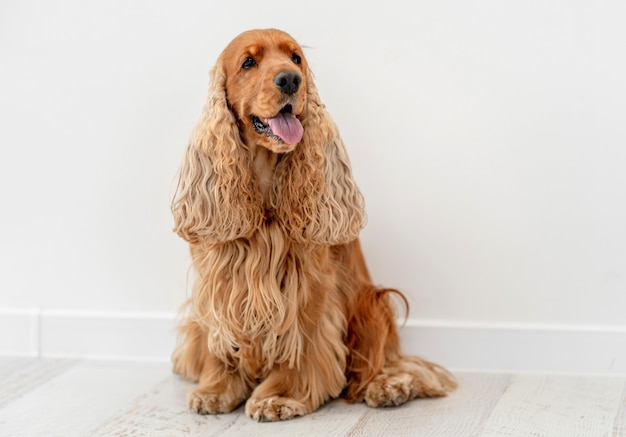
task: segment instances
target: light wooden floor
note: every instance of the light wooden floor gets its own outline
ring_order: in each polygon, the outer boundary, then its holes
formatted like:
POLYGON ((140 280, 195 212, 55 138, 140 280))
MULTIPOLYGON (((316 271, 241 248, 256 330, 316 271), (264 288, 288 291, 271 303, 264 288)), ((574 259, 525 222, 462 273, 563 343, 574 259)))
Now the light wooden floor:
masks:
POLYGON ((447 436, 456 437, 473 436, 626 437, 626 378, 603 377, 482 374, 458 373, 460 388, 448 398, 413 401, 399 408, 373 409, 363 405, 351 405, 341 401, 331 402, 312 415, 281 423, 257 423, 245 417, 241 408, 232 414, 217 416, 199 416, 188 411, 185 402, 185 394, 193 386, 172 375, 167 364, 123 363, 0 357, 0 436, 177 436, 181 435, 271 437, 311 436, 447 436))

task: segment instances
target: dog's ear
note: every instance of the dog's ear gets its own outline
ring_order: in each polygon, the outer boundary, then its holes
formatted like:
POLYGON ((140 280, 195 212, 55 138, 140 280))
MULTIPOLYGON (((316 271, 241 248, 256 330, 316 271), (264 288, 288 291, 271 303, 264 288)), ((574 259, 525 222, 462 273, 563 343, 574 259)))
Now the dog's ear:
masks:
POLYGON ((307 104, 302 119, 304 130, 303 138, 293 151, 284 155, 278 164, 272 202, 281 225, 293 240, 304 243, 333 244, 345 243, 356 239, 365 222, 364 200, 353 178, 346 148, 332 119, 321 102, 310 71, 307 76, 307 104))
POLYGON ((248 236, 262 223, 264 216, 262 212, 260 196, 251 172, 248 151, 241 139, 235 117, 228 107, 225 94, 225 86, 226 78, 223 70, 219 64, 211 72, 208 98, 200 121, 193 132, 179 174, 178 186, 171 207, 175 222, 174 231, 188 242, 217 243, 248 236))

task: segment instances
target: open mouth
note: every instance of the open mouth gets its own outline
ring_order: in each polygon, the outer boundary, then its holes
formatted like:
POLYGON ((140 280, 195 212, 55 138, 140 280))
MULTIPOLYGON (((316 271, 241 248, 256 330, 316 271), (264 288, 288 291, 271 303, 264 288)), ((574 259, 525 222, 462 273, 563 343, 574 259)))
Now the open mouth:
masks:
POLYGON ((303 127, 298 119, 292 112, 292 106, 289 104, 282 108, 276 116, 270 118, 262 119, 255 115, 250 116, 253 127, 258 134, 265 135, 271 138, 285 143, 291 145, 297 144, 302 139, 303 133, 303 127))

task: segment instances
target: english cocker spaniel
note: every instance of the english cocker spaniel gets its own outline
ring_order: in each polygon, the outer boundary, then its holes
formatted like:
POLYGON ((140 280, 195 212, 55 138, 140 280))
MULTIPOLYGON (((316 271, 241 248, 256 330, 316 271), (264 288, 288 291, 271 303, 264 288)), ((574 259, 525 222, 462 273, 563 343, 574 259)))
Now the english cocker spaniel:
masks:
POLYGON ((401 352, 390 295, 402 296, 401 292, 373 285, 357 238, 365 222, 364 200, 352 176, 348 154, 336 127, 320 99, 302 48, 286 32, 270 29, 246 31, 235 38, 222 52, 210 76, 209 95, 200 120, 191 137, 180 171, 178 186, 172 204, 176 232, 188 242, 197 276, 179 332, 179 343, 173 355, 174 371, 199 385, 188 397, 189 408, 201 414, 228 413, 245 402, 245 414, 259 421, 283 420, 313 412, 327 400, 341 396, 352 402, 364 401, 372 407, 398 405, 414 398, 445 395, 457 385, 452 375, 441 366, 401 352))

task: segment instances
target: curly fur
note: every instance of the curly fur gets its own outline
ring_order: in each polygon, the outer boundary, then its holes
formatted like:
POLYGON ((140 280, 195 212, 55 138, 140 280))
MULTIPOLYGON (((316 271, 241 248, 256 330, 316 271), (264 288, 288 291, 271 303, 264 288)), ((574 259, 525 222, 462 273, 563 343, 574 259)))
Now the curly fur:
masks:
POLYGON ((263 223, 263 211, 261 207, 260 195, 250 171, 249 150, 240 138, 236 120, 228 108, 224 93, 225 85, 225 75, 221 68, 216 67, 212 72, 208 99, 200 122, 193 132, 180 172, 176 199, 173 203, 172 208, 176 223, 175 231, 189 242, 219 243, 249 236, 263 223))
POLYGON ((348 155, 338 130, 320 100, 310 70, 299 45, 285 32, 270 29, 244 32, 228 44, 211 73, 209 93, 201 119, 191 137, 180 172, 177 190, 172 205, 176 232, 189 243, 197 278, 180 327, 179 343, 173 355, 174 371, 199 384, 189 395, 189 407, 202 414, 227 413, 245 401, 247 415, 257 420, 281 420, 312 412, 327 400, 342 395, 350 401, 365 401, 372 406, 395 405, 420 396, 443 396, 456 386, 454 379, 444 368, 416 357, 405 357, 400 349, 390 295, 404 296, 396 290, 376 288, 370 279, 357 237, 365 222, 364 201, 351 173, 348 155), (297 144, 287 144, 281 137, 258 130, 252 119, 266 120, 287 110, 300 122, 304 132, 297 144), (279 88, 276 78, 283 71, 293 72, 299 79, 295 91, 279 88))

